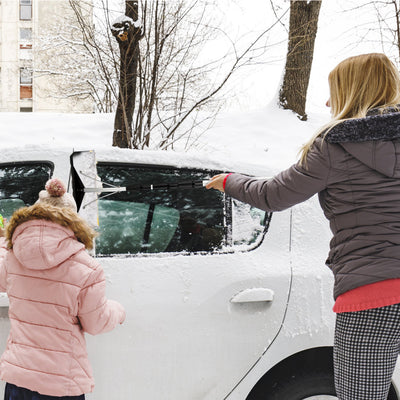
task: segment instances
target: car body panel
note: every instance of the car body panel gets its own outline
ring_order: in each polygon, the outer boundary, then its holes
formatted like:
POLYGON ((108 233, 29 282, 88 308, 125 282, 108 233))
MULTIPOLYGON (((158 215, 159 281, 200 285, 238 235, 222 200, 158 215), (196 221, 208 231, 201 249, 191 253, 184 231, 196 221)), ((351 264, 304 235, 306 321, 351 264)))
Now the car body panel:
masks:
MULTIPOLYGON (((232 249, 211 254, 157 254, 142 256, 108 256, 98 258, 106 273, 108 297, 120 301, 127 310, 127 321, 113 332, 94 337, 87 335, 88 349, 96 380, 95 392, 86 396, 97 400, 130 397, 150 399, 156 398, 171 399, 217 399, 225 397, 248 372, 275 338, 281 328, 287 305, 291 278, 289 256, 290 212, 277 215, 263 243, 253 251, 236 251, 232 249), (263 301, 233 303, 231 298, 244 291, 251 291, 255 289, 266 289, 270 297, 263 301)), ((16 161, 49 160, 54 164, 54 175, 69 183, 71 149, 39 149, 24 149, 16 153, 5 151, 0 159, 1 164, 16 161)), ((154 165, 155 155, 144 152, 129 152, 114 150, 96 154, 98 161, 129 162, 154 165)), ((178 162, 170 163, 177 167, 190 167, 205 168, 206 163, 180 156, 178 162)), ((8 330, 8 320, 4 317, 0 322, 1 340, 4 344, 8 330)), ((168 158, 163 154, 157 154, 157 161, 162 165, 168 165, 168 158)), ((219 164, 212 164, 209 169, 219 168, 219 164)))

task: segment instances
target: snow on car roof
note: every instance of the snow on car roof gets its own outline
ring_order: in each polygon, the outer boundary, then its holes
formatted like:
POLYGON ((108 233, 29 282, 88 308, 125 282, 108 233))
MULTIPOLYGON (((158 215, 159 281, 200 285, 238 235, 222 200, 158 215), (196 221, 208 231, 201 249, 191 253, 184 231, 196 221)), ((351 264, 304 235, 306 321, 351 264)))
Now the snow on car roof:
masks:
POLYGON ((270 176, 290 166, 296 161, 299 149, 317 129, 329 119, 326 115, 310 114, 308 122, 301 122, 292 112, 278 109, 275 105, 244 113, 223 113, 217 119, 215 125, 201 136, 194 147, 186 151, 177 144, 174 151, 157 151, 151 150, 139 151, 118 149, 111 146, 114 114, 72 114, 50 113, 0 113, 0 138, 2 145, 2 152, 14 152, 15 160, 23 158, 22 153, 32 152, 45 154, 49 152, 80 150, 95 150, 99 160, 143 163, 181 167, 202 168, 241 172, 259 176, 270 176))

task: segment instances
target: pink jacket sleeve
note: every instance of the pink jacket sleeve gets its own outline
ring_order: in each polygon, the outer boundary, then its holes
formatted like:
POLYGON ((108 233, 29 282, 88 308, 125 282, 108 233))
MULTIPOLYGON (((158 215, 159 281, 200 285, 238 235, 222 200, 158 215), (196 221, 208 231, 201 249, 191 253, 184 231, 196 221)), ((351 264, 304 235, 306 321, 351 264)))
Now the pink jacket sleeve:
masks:
POLYGON ((121 304, 115 301, 107 299, 105 295, 105 282, 104 273, 101 267, 99 265, 91 274, 86 283, 84 288, 81 290, 78 301, 79 305, 78 312, 78 317, 84 331, 90 334, 94 335, 110 331, 115 328, 118 324, 122 324, 125 319, 125 311, 121 304))

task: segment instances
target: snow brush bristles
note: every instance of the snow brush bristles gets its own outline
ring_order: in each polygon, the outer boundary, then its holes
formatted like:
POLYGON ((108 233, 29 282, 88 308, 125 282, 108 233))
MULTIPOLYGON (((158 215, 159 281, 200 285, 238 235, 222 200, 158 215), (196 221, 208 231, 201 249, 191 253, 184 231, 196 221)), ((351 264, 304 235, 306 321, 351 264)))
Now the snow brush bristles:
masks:
POLYGON ((53 178, 53 179, 48 180, 45 186, 45 188, 48 193, 51 197, 59 197, 63 196, 66 192, 66 189, 62 181, 57 178, 53 178))

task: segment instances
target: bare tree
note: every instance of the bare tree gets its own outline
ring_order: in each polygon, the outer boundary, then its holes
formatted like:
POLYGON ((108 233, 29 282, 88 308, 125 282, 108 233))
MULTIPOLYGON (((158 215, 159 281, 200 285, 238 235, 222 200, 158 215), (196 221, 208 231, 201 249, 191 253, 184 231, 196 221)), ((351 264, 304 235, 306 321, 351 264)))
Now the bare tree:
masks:
MULTIPOLYGON (((140 74, 140 83, 138 97, 138 111, 136 115, 134 140, 133 145, 140 148, 149 146, 151 134, 155 129, 158 133, 159 147, 166 148, 168 143, 172 143, 176 132, 186 119, 186 114, 194 114, 193 104, 198 102, 210 88, 212 73, 218 69, 218 62, 199 63, 197 58, 204 45, 211 40, 214 33, 207 16, 211 13, 212 3, 179 0, 170 5, 164 1, 155 0, 143 3, 144 26, 143 55, 139 66, 140 74)), ((197 111, 210 105, 213 99, 197 104, 197 111)), ((184 127, 185 133, 200 122, 196 117, 188 128, 184 127)))
POLYGON ((307 93, 313 58, 315 38, 317 33, 318 19, 322 0, 302 1, 304 0, 292 0, 290 6, 289 41, 284 76, 282 85, 279 95, 279 104, 285 109, 293 110, 303 120, 307 120, 307 115, 305 109, 307 93))
POLYGON ((128 148, 132 148, 132 128, 133 114, 135 109, 137 80, 138 76, 137 72, 140 59, 139 41, 143 36, 142 28, 138 20, 139 5, 137 0, 125 0, 126 11, 124 16, 113 23, 111 30, 119 45, 120 53, 120 68, 118 106, 115 114, 113 138, 113 146, 128 148))
MULTIPOLYGON (((131 9, 125 8, 126 16, 115 6, 111 6, 108 0, 96 0, 94 23, 87 20, 87 14, 93 0, 68 0, 76 19, 65 24, 63 28, 74 27, 75 38, 71 43, 61 31, 56 35, 58 45, 53 54, 68 47, 71 54, 75 51, 83 54, 88 65, 70 62, 70 68, 62 69, 62 65, 49 69, 48 73, 71 75, 73 70, 81 72, 80 82, 96 102, 97 110, 101 112, 115 111, 120 100, 115 119, 116 123, 114 131, 114 145, 140 149, 148 147, 162 149, 173 148, 179 141, 187 149, 196 143, 202 133, 209 127, 225 100, 223 91, 233 75, 244 66, 252 64, 260 54, 264 56, 268 33, 281 23, 280 18, 256 37, 252 37, 245 46, 239 46, 232 40, 225 40, 225 44, 214 58, 205 57, 203 49, 219 37, 230 37, 220 27, 219 21, 215 20, 217 0, 175 0, 171 2, 163 0, 151 0, 130 1, 131 9), (128 73, 121 71, 131 62, 131 68, 128 73)), ((55 40, 46 45, 51 47, 55 40)))
POLYGON ((400 1, 396 0, 386 0, 384 1, 380 1, 370 2, 366 4, 374 7, 378 21, 380 40, 383 52, 394 55, 398 65, 400 64, 400 1))
MULTIPOLYGON (((195 115, 191 105, 202 92, 209 89, 211 72, 217 69, 217 63, 196 64, 196 59, 202 48, 212 37, 212 29, 208 15, 208 11, 213 6, 212 2, 205 3, 197 0, 178 0, 171 3, 160 0, 149 1, 143 0, 139 7, 143 24, 140 35, 143 39, 140 45, 136 49, 135 57, 130 57, 133 69, 139 73, 132 74, 128 80, 124 81, 120 80, 120 92, 126 93, 124 85, 130 85, 130 94, 136 101, 126 108, 134 111, 134 120, 130 121, 126 117, 125 122, 131 126, 131 136, 119 130, 119 126, 115 125, 114 138, 116 133, 126 136, 124 147, 142 148, 150 146, 152 135, 158 137, 159 147, 167 148, 169 143, 173 144, 175 133, 186 119, 185 114, 189 106, 191 110, 188 114, 195 115), (134 86, 136 93, 131 93, 134 86)), ((113 31, 124 29, 122 25, 128 26, 124 18, 113 24, 113 31)), ((210 104, 211 96, 207 101, 197 104, 197 110, 210 104)), ((123 75, 122 68, 126 68, 128 64, 122 65, 124 55, 121 51, 121 79, 123 75)), ((116 122, 120 119, 121 111, 117 110, 116 122)), ((199 125, 199 120, 195 119, 191 127, 199 125)), ((120 42, 119 35, 125 35, 124 31, 118 31, 117 37, 120 42)))
POLYGON ((115 75, 117 69, 113 51, 104 51, 107 47, 107 36, 96 34, 93 18, 93 7, 91 1, 66 0, 59 3, 53 12, 52 19, 47 21, 46 25, 35 38, 34 54, 35 64, 34 72, 36 79, 45 81, 46 96, 56 100, 68 99, 77 103, 84 101, 91 104, 91 110, 98 112, 111 112, 115 110, 118 96, 115 75))
POLYGON ((347 50, 360 52, 360 46, 366 47, 368 51, 380 51, 386 54, 400 66, 400 0, 386 0, 368 1, 362 2, 361 1, 343 1, 339 4, 341 12, 348 14, 354 15, 354 19, 358 18, 363 22, 355 25, 346 33, 354 39, 346 46, 347 50))
MULTIPOLYGON (((33 68, 36 92, 36 96, 42 96, 51 97, 55 103, 68 99, 68 104, 80 105, 80 109, 94 111, 91 105, 95 91, 90 84, 94 82, 88 72, 93 70, 92 60, 87 59, 80 31, 75 21, 75 16, 66 0, 55 5, 51 20, 46 18, 46 14, 39 14, 39 34, 34 36, 33 57, 33 68)), ((88 9, 84 16, 86 25, 91 25, 91 13, 88 9)))

